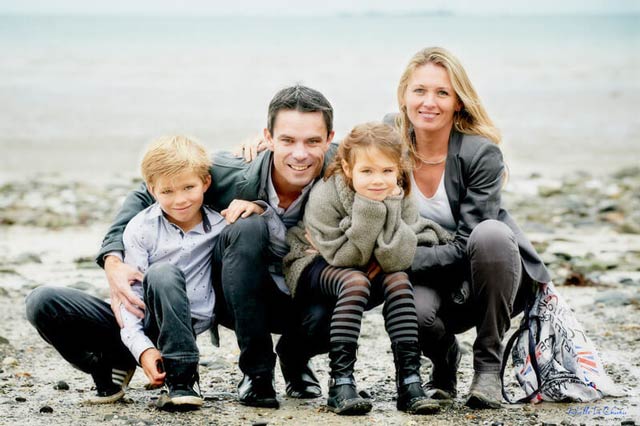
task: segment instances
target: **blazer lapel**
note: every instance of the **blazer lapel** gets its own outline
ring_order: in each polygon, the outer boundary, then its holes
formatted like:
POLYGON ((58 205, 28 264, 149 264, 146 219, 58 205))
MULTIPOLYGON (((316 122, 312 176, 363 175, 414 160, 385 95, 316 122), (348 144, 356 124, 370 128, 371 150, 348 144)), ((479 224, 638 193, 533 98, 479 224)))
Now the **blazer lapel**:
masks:
POLYGON ((462 183, 459 155, 462 141, 462 134, 452 129, 449 141, 448 153, 445 168, 445 179, 444 183, 451 210, 454 216, 455 221, 458 222, 460 218, 460 194, 464 189, 462 183))

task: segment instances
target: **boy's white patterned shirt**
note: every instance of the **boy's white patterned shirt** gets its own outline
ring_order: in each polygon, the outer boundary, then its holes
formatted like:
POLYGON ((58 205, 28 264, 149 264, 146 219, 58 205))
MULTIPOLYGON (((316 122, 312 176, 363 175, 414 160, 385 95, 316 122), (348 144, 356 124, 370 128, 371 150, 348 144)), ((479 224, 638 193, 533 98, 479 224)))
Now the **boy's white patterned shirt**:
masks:
MULTIPOLYGON (((208 207, 202 206, 203 221, 186 233, 166 218, 157 202, 139 213, 127 224, 123 236, 125 250, 124 261, 144 274, 153 263, 169 263, 179 268, 185 274, 187 295, 196 334, 202 333, 212 326, 215 297, 212 285, 211 262, 213 245, 226 223, 221 215, 208 207)), ((156 346, 144 333, 143 320, 130 313, 121 305, 120 309, 124 326, 121 330, 121 338, 138 362, 143 351, 156 346)), ((131 288, 143 300, 142 283, 137 282, 131 288)))

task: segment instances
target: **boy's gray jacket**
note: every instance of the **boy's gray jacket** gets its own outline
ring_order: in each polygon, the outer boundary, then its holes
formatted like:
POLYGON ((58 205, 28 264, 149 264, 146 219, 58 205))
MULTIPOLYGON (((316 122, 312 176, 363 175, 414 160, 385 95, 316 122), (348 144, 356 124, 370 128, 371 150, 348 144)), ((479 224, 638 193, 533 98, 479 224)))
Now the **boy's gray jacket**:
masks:
MULTIPOLYGON (((261 200, 268 202, 267 187, 269 172, 273 156, 272 151, 266 150, 250 163, 227 152, 220 152, 214 155, 210 172, 212 179, 211 185, 205 194, 204 203, 219 212, 228 207, 232 200, 240 199, 252 201, 261 200)), ((96 258, 96 262, 103 268, 104 264, 103 257, 110 252, 117 251, 124 252, 122 236, 127 223, 139 212, 155 202, 144 183, 138 189, 129 193, 116 217, 103 240, 102 246, 96 258)), ((337 144, 331 144, 326 154, 321 175, 335 154, 337 144)))
POLYGON ((417 245, 437 245, 451 240, 451 236, 435 222, 421 217, 411 198, 401 195, 388 197, 382 201, 371 200, 357 194, 346 184, 341 174, 335 174, 325 181, 318 181, 311 191, 303 221, 288 231, 287 236, 290 252, 284 259, 285 282, 294 296, 302 271, 320 254, 331 266, 363 268, 375 259, 385 273, 405 270, 411 266, 417 245), (308 231, 316 250, 311 246, 306 237, 308 231))

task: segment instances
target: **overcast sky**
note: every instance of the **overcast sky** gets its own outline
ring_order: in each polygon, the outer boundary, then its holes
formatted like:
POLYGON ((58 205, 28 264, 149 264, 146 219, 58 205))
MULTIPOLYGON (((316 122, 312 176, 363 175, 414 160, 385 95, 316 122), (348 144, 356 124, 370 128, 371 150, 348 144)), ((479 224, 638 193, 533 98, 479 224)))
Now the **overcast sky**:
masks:
POLYGON ((84 0, 0 0, 0 14, 82 14, 181 15, 330 15, 342 13, 364 13, 368 12, 393 13, 447 11, 460 14, 488 15, 505 14, 640 14, 640 0, 538 0, 534 1, 522 0, 353 0, 325 0, 319 1, 285 0, 114 0, 97 2, 84 0))

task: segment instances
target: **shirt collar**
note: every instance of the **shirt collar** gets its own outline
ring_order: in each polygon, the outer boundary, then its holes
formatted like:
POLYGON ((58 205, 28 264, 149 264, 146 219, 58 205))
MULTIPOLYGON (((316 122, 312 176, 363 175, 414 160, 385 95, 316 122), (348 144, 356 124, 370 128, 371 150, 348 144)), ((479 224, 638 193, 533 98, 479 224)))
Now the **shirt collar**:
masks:
MULTIPOLYGON (((194 232, 202 234, 205 233, 209 233, 211 230, 211 224, 204 205, 202 205, 200 210, 201 210, 202 221, 189 231, 187 232, 194 232)), ((164 221, 171 226, 176 227, 176 225, 172 223, 165 217, 163 212, 158 201, 149 208, 148 219, 156 219, 160 218, 160 220, 164 221)))
MULTIPOLYGON (((272 171, 273 163, 271 163, 268 170, 267 179, 267 189, 268 201, 272 208, 279 212, 283 212, 286 211, 279 206, 279 197, 272 180, 272 171)), ((312 187, 316 180, 315 178, 303 188, 300 195, 293 202, 290 207, 296 205, 297 201, 304 197, 307 193, 312 187)))

